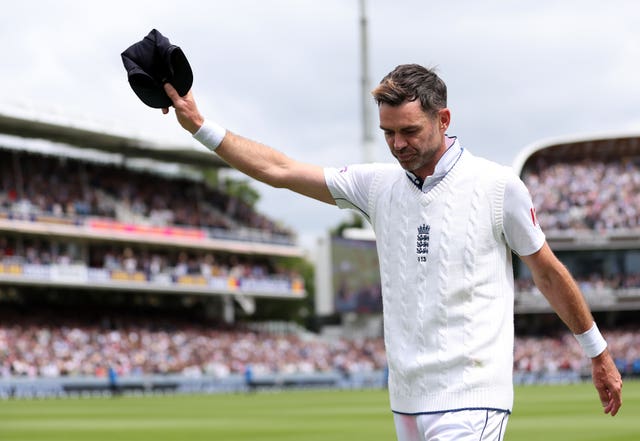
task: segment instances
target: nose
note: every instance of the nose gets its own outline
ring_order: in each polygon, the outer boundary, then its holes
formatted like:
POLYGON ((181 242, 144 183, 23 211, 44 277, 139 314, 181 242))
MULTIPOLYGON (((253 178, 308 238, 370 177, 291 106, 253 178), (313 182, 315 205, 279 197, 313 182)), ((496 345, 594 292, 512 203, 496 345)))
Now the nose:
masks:
POLYGON ((407 146, 408 144, 405 138, 405 137, 400 134, 395 134, 393 138, 393 148, 396 150, 401 150, 407 146))

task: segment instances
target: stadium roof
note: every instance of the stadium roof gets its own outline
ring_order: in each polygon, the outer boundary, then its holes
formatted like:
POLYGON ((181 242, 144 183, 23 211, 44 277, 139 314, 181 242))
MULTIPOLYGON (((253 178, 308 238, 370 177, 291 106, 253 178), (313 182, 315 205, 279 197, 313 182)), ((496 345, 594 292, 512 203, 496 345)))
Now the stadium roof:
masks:
POLYGON ((90 128, 87 124, 83 126, 71 121, 55 121, 32 115, 19 115, 10 113, 0 109, 0 134, 6 134, 25 138, 42 139, 68 145, 80 149, 91 149, 121 155, 127 158, 137 158, 150 159, 170 163, 176 163, 200 167, 229 167, 226 163, 216 155, 204 149, 200 150, 191 145, 176 145, 159 143, 119 134, 112 133, 96 128, 90 128))
POLYGON ((568 136, 544 139, 528 145, 519 152, 512 165, 515 172, 521 175, 524 168, 529 162, 541 157, 554 161, 570 161, 585 158, 607 158, 629 156, 640 156, 640 132, 616 132, 585 135, 568 136))

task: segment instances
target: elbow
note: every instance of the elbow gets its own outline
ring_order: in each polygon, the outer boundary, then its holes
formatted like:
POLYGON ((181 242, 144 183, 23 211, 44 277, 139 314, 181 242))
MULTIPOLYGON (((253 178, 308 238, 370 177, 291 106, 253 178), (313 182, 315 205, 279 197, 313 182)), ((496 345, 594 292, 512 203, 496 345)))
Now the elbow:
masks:
POLYGON ((536 286, 545 296, 553 290, 554 286, 557 286, 559 280, 563 279, 560 269, 561 267, 551 267, 541 271, 536 271, 533 275, 533 280, 536 286))
POLYGON ((286 176, 280 171, 272 168, 268 169, 257 170, 253 177, 257 180, 265 184, 275 188, 286 188, 288 183, 286 176))
POLYGON ((543 294, 549 292, 550 289, 552 285, 551 279, 547 276, 539 276, 535 278, 534 277, 534 282, 539 291, 541 291, 543 294))

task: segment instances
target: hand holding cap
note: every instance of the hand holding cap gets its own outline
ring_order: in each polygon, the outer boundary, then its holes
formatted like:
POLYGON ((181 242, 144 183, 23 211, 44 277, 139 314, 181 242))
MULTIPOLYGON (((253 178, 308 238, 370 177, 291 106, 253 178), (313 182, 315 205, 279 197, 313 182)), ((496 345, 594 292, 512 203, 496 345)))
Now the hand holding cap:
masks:
POLYGON ((154 28, 144 39, 132 45, 121 54, 122 61, 127 72, 129 84, 138 97, 147 105, 153 108, 169 108, 172 104, 172 100, 168 97, 163 85, 168 82, 174 87, 180 96, 185 96, 191 88, 193 81, 193 73, 186 57, 181 48, 171 44, 169 40, 154 28))

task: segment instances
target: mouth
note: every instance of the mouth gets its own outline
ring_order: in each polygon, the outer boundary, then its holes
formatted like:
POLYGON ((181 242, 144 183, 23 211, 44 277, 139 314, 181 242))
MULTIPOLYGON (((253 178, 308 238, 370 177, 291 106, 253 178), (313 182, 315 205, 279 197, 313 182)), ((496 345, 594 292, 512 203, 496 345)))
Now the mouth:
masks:
POLYGON ((394 155, 399 162, 404 162, 402 163, 410 162, 416 156, 411 152, 400 152, 402 153, 398 153, 394 154, 394 155))

